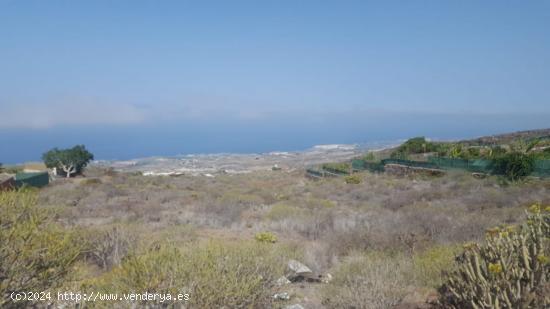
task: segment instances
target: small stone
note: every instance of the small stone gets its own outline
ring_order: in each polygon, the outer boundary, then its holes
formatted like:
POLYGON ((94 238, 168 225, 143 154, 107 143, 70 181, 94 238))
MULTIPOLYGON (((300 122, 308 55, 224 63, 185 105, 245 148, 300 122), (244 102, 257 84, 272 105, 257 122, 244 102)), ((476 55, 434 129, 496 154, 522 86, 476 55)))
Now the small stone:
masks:
POLYGON ((273 298, 276 300, 289 300, 290 298, 290 297, 289 293, 285 292, 281 292, 283 293, 277 293, 273 295, 273 298))
POLYGON ((284 276, 283 276, 281 277, 280 278, 276 280, 276 285, 278 286, 282 286, 288 284, 289 284, 292 282, 289 280, 284 276))
POLYGON ((326 275, 322 277, 321 282, 325 283, 329 283, 332 279, 333 278, 331 274, 329 273, 326 274, 326 275))
POLYGON ((298 304, 292 304, 294 305, 289 305, 283 308, 286 309, 305 309, 302 305, 298 304))

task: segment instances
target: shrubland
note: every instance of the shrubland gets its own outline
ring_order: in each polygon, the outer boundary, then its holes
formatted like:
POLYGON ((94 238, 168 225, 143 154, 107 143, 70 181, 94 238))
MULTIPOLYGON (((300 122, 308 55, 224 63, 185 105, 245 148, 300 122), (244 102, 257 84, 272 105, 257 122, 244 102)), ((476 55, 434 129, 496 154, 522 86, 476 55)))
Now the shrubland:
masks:
POLYGON ((465 172, 451 171, 440 177, 421 175, 394 176, 382 173, 358 173, 352 178, 339 177, 314 180, 306 178, 303 170, 259 171, 246 174, 221 174, 214 177, 190 176, 168 177, 123 173, 91 167, 86 172, 86 178, 61 179, 38 191, 0 192, 2 239, 0 243, 2 258, 17 263, 1 263, 2 278, 14 278, 18 280, 2 280, 2 293, 32 286, 48 289, 64 287, 102 291, 165 291, 190 293, 189 308, 238 307, 257 308, 284 307, 288 302, 273 300, 273 293, 289 290, 293 301, 303 303, 306 308, 388 308, 404 301, 412 291, 449 286, 449 280, 465 267, 454 256, 461 256, 463 244, 476 243, 482 245, 487 229, 503 225, 521 226, 528 218, 525 205, 550 205, 550 181, 541 178, 503 184, 495 175, 478 180, 465 172), (287 260, 299 259, 318 274, 332 273, 333 280, 328 283, 303 283, 280 287, 275 284, 276 279, 285 273, 287 260), (32 280, 26 283, 20 277, 22 273, 31 274, 32 280), (42 262, 27 268, 38 256, 42 262), (13 282, 22 282, 29 285, 17 285, 13 282))
POLYGON ((243 307, 252 308, 260 308, 269 307, 272 302, 271 293, 274 287, 276 279, 284 274, 286 262, 289 258, 296 258, 295 250, 289 247, 245 241, 240 243, 222 243, 218 241, 212 241, 202 244, 190 244, 182 248, 169 244, 157 245, 142 252, 130 255, 118 266, 98 277, 84 282, 84 286, 90 289, 107 293, 114 291, 121 293, 139 292, 183 294, 190 294, 189 306, 199 308, 243 307))
POLYGON ((39 208, 36 201, 36 194, 31 191, 26 190, 17 192, 0 192, 0 307, 10 307, 25 306, 27 302, 20 302, 16 305, 9 299, 11 292, 32 291, 38 292, 62 286, 70 275, 71 269, 81 254, 82 249, 76 240, 76 234, 58 225, 53 222, 53 213, 39 208))

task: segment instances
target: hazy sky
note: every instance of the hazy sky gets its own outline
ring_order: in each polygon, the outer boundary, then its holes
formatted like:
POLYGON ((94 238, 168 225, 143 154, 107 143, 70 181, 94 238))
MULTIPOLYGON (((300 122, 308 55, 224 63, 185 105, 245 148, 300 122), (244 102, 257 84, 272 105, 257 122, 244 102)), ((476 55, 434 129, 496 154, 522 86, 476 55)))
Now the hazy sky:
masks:
MULTIPOLYGON (((0 1, 0 142, 11 144, 13 150, 0 149, 0 160, 15 161, 21 152, 31 151, 25 140, 48 140, 41 148, 56 140, 61 147, 78 141, 81 136, 110 133, 123 141, 130 133, 144 130, 157 133, 210 130, 211 136, 222 138, 228 128, 243 127, 243 132, 269 130, 283 119, 305 133, 312 134, 318 126, 339 128, 349 126, 344 119, 352 119, 358 130, 376 129, 401 130, 396 136, 405 137, 434 129, 419 131, 417 124, 408 129, 400 121, 438 118, 444 131, 480 126, 468 134, 483 134, 497 131, 550 126, 550 88, 550 1, 184 1, 0 1), (456 123, 447 127, 442 119, 456 123), (367 129, 361 119, 372 124, 367 129)), ((114 149, 113 141, 100 142, 101 138, 95 137, 95 147, 114 149)), ((118 156, 161 154, 162 148, 118 156)), ((165 150, 180 153, 196 151, 191 148, 165 150)), ((309 143, 326 140, 313 138, 309 143)))

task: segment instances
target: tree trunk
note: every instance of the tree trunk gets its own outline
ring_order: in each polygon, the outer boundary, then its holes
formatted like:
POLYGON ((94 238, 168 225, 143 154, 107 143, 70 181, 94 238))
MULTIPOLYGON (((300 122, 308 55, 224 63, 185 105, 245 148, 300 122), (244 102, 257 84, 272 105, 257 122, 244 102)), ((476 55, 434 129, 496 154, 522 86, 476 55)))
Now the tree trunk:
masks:
POLYGON ((76 170, 74 166, 72 165, 68 167, 66 166, 62 166, 63 169, 66 174, 66 178, 70 178, 71 174, 72 174, 77 171, 76 170))

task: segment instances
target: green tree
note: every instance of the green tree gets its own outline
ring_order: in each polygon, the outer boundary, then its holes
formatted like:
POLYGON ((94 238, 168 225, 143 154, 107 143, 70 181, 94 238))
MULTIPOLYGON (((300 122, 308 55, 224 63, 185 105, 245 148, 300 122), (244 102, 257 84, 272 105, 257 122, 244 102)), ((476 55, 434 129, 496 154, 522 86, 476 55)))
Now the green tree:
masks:
POLYGON ((505 154, 506 154, 507 150, 500 146, 494 146, 496 147, 491 147, 489 153, 489 158, 497 158, 505 154))
POLYGON ((493 173, 501 175, 505 175, 509 180, 514 181, 520 180, 525 177, 531 174, 534 170, 534 160, 532 156, 517 152, 508 153, 498 157, 494 160, 493 167, 493 173))
POLYGON ((432 152, 436 152, 440 150, 440 145, 426 140, 425 137, 416 137, 408 140, 397 148, 391 155, 392 158, 406 158, 410 154, 414 154, 432 152))
POLYGON ((373 152, 369 152, 362 158, 366 161, 375 161, 375 156, 373 152))
POLYGON ((72 148, 66 149, 62 149, 54 148, 47 152, 43 154, 42 158, 45 164, 49 168, 53 168, 60 169, 66 173, 66 177, 69 178, 72 174, 80 173, 85 166, 94 158, 92 153, 87 150, 84 145, 77 145, 72 148))

